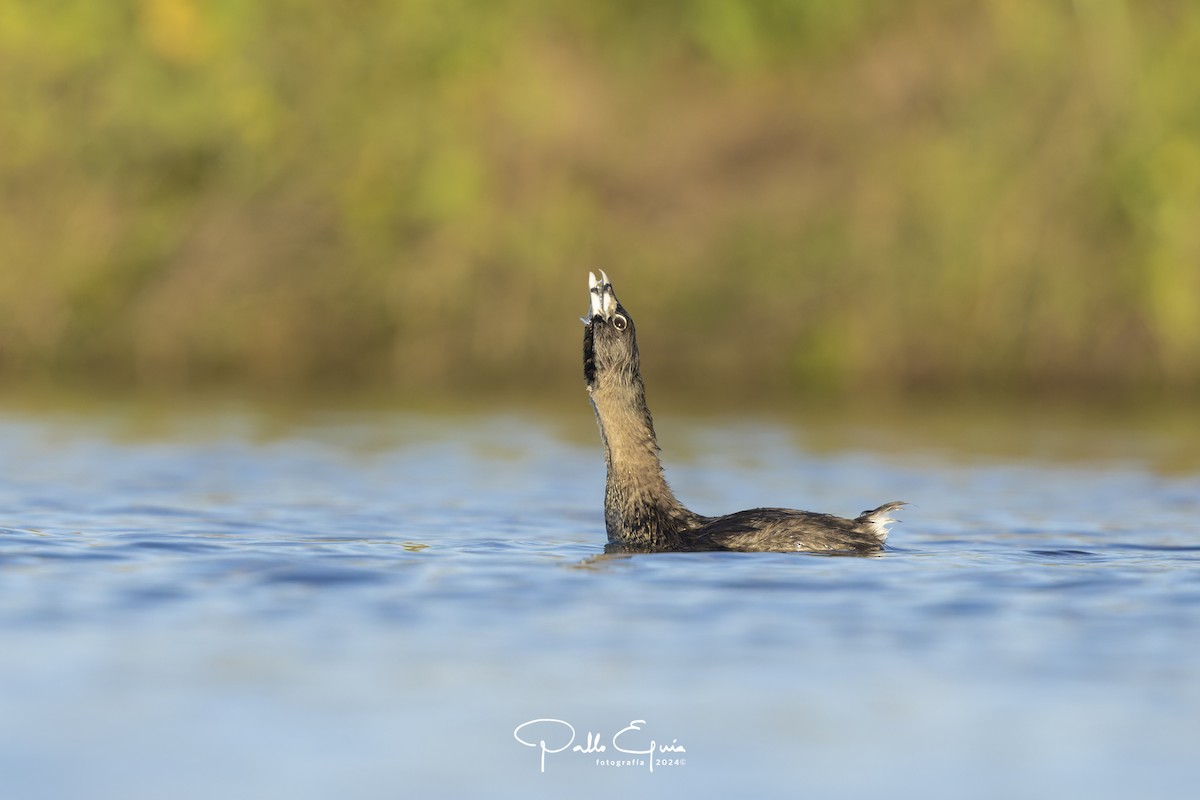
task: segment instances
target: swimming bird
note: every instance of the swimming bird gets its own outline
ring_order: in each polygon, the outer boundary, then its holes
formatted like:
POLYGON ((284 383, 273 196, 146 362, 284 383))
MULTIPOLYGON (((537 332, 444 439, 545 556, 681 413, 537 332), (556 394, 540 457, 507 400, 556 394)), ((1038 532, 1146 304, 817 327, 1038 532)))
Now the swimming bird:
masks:
POLYGON ((664 476, 651 414, 647 405, 633 318, 618 300, 608 276, 601 270, 599 279, 589 272, 590 306, 584 322, 583 363, 585 380, 605 450, 606 469, 605 516, 609 552, 732 551, 796 551, 857 554, 876 552, 883 547, 892 518, 889 514, 907 503, 893 501, 849 519, 826 514, 783 508, 756 508, 716 517, 704 516, 688 509, 677 499, 664 476))

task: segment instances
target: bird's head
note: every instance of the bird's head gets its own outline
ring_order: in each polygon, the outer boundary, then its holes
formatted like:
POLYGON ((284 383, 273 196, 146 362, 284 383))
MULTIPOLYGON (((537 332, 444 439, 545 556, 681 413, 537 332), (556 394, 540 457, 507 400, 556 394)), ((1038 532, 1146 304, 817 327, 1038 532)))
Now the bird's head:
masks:
POLYGON ((589 289, 590 305, 587 315, 581 319, 585 326, 584 347, 584 374, 590 392, 612 381, 633 382, 639 378, 639 358, 633 319, 619 301, 606 274, 601 270, 599 279, 589 272, 589 289))

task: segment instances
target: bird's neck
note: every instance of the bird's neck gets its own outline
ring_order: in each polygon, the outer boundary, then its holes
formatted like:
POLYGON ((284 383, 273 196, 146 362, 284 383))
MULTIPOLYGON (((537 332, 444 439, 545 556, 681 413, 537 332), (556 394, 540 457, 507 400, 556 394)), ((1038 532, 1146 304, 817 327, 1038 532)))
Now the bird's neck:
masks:
POLYGON ((607 472, 605 504, 607 529, 610 543, 636 548, 641 547, 655 549, 681 546, 683 530, 694 526, 697 517, 678 501, 664 477, 651 416, 645 401, 644 389, 640 376, 629 381, 594 387, 590 394, 605 447, 607 472))

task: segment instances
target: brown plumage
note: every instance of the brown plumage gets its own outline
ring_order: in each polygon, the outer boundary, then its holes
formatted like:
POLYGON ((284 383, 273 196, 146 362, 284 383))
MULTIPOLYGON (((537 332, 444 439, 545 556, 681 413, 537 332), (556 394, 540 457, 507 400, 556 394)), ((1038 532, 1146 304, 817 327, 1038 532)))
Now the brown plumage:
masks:
POLYGON ((618 300, 606 275, 602 271, 600 280, 590 274, 590 308, 584 323, 584 375, 605 448, 606 466, 605 519, 610 551, 689 551, 712 550, 868 553, 883 548, 891 513, 906 503, 891 502, 851 519, 794 509, 758 508, 717 517, 704 517, 683 506, 665 481, 651 415, 646 402, 633 319, 618 300))

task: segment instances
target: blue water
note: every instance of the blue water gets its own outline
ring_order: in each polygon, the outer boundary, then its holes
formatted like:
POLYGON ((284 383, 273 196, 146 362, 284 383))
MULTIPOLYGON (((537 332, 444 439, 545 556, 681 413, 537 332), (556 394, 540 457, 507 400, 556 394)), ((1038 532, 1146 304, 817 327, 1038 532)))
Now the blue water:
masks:
POLYGON ((7 411, 0 418, 0 795, 27 798, 378 798, 462 796, 599 797, 677 795, 835 798, 1192 797, 1200 775, 1200 475, 1194 443, 1094 429, 1000 427, 980 440, 977 425, 919 435, 898 421, 867 429, 851 418, 829 424, 779 417, 659 418, 669 477, 683 499, 704 514, 781 503, 849 515, 896 498, 912 501, 880 558, 837 558, 792 554, 672 554, 603 558, 602 461, 594 427, 584 406, 573 413, 436 414, 389 411, 315 411, 285 415, 263 409, 7 411), (673 748, 646 765, 607 765, 645 760, 650 741, 673 748))

